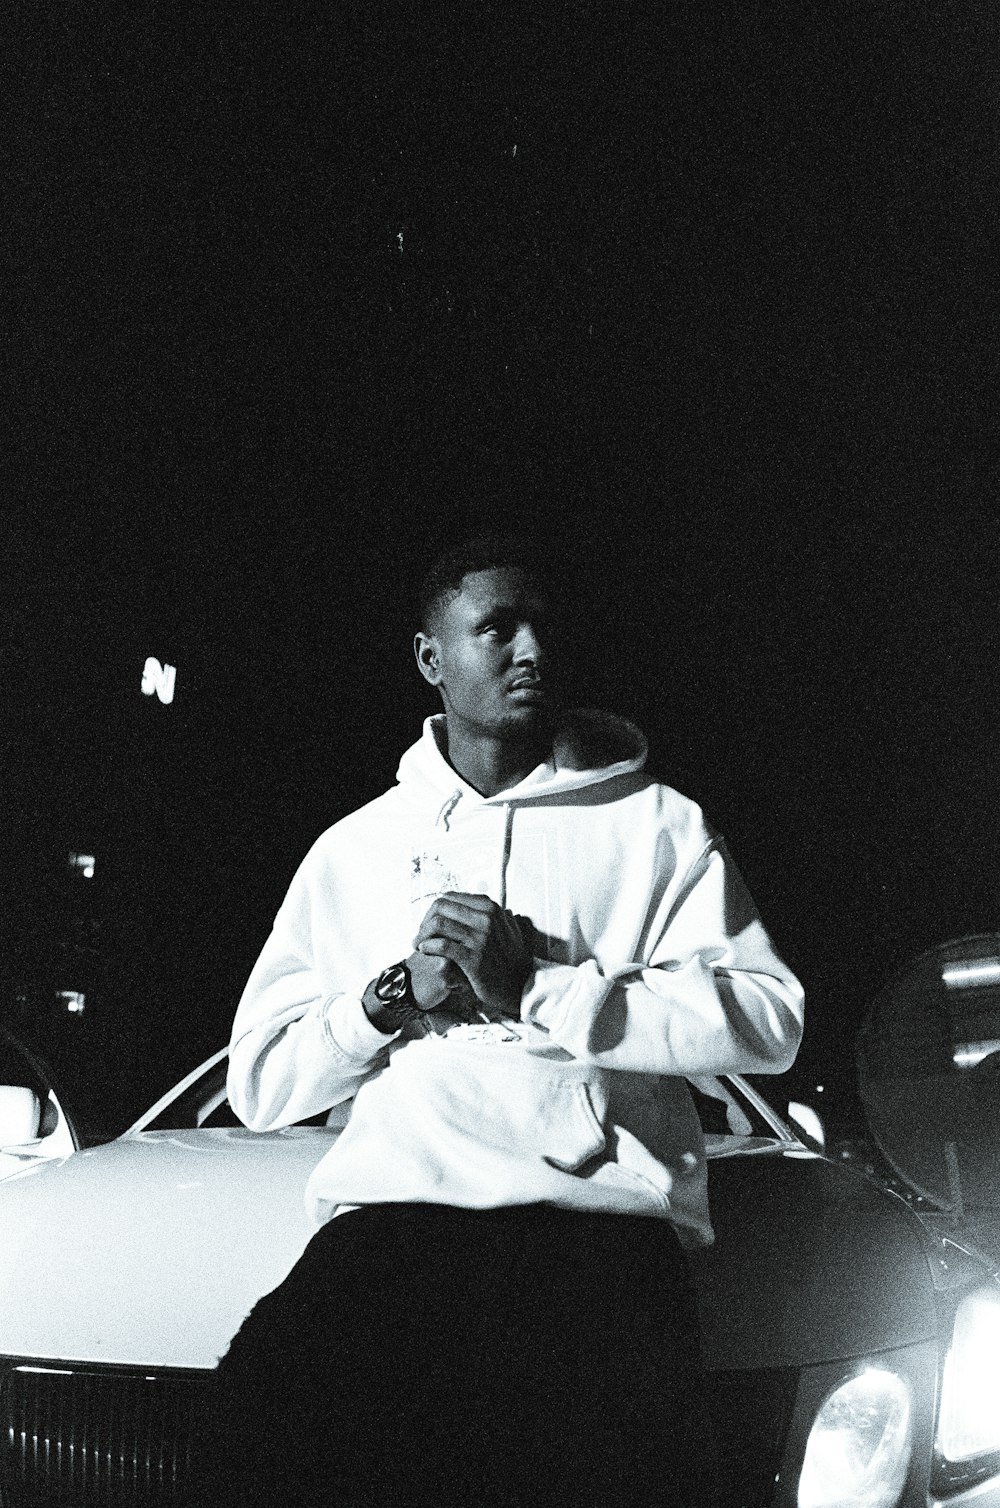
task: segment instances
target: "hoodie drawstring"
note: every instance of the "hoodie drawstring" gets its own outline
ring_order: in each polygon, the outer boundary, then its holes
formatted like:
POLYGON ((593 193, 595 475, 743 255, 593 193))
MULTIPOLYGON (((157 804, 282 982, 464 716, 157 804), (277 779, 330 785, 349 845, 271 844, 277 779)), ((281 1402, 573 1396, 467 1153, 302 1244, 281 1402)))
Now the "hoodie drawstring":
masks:
POLYGON ((501 865, 500 884, 500 909, 507 909, 507 871, 510 858, 512 842, 513 810, 514 810, 512 803, 504 803, 504 841, 501 865))
POLYGON ((443 824, 445 831, 450 831, 450 818, 452 813, 462 797, 461 789, 456 789, 446 800, 438 814, 435 825, 443 824))
MULTIPOLYGON (((502 853, 500 859, 499 886, 499 903, 502 909, 506 909, 507 899, 507 871, 511 854, 514 807, 513 803, 504 803, 504 832, 502 853)), ((446 832, 450 831, 450 819, 463 794, 462 789, 456 789, 446 800, 439 811, 434 824, 442 826, 446 832)))

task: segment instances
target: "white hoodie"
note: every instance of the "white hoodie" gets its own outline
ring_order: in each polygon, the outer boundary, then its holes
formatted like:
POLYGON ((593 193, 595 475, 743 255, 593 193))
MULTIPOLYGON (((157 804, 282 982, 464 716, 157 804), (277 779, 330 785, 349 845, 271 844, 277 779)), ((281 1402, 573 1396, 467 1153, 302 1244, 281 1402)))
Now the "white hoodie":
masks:
POLYGON ((230 1102, 248 1127, 267 1131, 335 1107, 329 1122, 345 1127, 308 1182, 306 1201, 319 1223, 346 1206, 399 1201, 487 1207, 534 1202, 670 1218, 690 1244, 711 1241, 702 1135, 684 1076, 783 1071, 793 1060, 802 1032, 802 990, 776 954, 734 865, 695 804, 645 774, 646 741, 632 725, 606 714, 570 714, 549 758, 514 788, 484 798, 461 779, 444 757, 444 716, 427 719, 421 739, 401 759, 397 786, 324 832, 307 855, 293 880, 238 1007, 231 1043, 230 1102), (412 951, 414 936, 433 898, 451 889, 484 894, 533 923, 535 958, 516 1021, 478 1025, 435 1011, 433 1032, 384 1035, 369 1022, 360 999, 370 980, 412 951))

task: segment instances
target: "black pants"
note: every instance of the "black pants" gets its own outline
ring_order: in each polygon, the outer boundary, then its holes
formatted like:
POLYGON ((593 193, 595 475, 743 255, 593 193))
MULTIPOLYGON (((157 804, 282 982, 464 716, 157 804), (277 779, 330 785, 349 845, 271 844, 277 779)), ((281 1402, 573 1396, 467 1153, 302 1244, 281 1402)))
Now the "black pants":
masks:
POLYGON ((579 1213, 540 1206, 478 1211, 431 1205, 382 1205, 343 1214, 319 1230, 283 1284, 257 1304, 219 1365, 196 1454, 195 1508, 267 1508, 358 1505, 403 1508, 551 1503, 608 1508, 696 1503, 695 1464, 711 1448, 700 1437, 698 1332, 691 1282, 676 1234, 666 1221, 579 1213))

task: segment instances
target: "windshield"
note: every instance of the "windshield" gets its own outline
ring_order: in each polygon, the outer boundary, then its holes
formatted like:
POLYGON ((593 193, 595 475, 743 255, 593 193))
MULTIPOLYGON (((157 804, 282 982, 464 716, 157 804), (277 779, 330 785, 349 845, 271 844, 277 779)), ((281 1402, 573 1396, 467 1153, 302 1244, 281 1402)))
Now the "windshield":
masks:
MULTIPOLYGON (((703 1131, 707 1137, 752 1137, 794 1141, 795 1137, 773 1110, 757 1087, 736 1076, 724 1079, 705 1076, 688 1081, 703 1131)), ((226 1093, 227 1055, 223 1052, 204 1064, 148 1112, 131 1130, 138 1131, 188 1130, 202 1128, 239 1127, 241 1123, 229 1105, 226 1093)), ((326 1124, 327 1116, 321 1113, 297 1124, 322 1126, 326 1124)))

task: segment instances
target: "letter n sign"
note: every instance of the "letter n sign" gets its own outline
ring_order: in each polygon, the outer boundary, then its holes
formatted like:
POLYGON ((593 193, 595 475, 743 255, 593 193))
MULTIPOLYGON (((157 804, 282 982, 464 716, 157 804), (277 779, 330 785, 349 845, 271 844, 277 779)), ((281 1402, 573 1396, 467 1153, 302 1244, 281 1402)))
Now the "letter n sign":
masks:
POLYGON ((154 657, 150 656, 146 659, 143 671, 141 686, 143 694, 151 696, 155 693, 162 704, 169 704, 173 701, 176 675, 176 668, 169 664, 162 664, 154 657))

